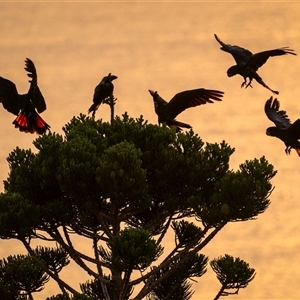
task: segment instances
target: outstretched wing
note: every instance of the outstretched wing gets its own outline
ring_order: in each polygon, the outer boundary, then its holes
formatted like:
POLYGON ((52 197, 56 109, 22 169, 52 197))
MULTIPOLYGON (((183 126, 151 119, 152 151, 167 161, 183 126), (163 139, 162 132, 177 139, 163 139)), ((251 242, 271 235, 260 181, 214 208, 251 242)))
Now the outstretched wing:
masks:
POLYGON ((222 101, 221 97, 223 97, 224 92, 216 90, 209 90, 202 88, 198 88, 200 89, 189 90, 178 93, 170 100, 168 105, 171 116, 173 119, 179 114, 183 111, 188 108, 197 106, 208 103, 212 103, 215 101, 222 101))
POLYGON ((33 62, 33 61, 26 57, 25 62, 25 67, 24 69, 28 72, 27 76, 31 78, 31 80, 29 80, 30 84, 29 92, 28 93, 34 106, 37 110, 40 114, 41 113, 46 110, 46 105, 45 100, 37 84, 37 74, 35 66, 33 62))
POLYGON ((261 52, 255 54, 250 57, 248 62, 247 65, 256 71, 264 64, 265 64, 269 57, 285 55, 287 54, 298 55, 292 51, 295 51, 287 47, 283 47, 283 48, 274 49, 261 52))
POLYGON ((273 101, 273 97, 272 97, 266 101, 264 109, 267 116, 271 121, 275 123, 276 127, 280 129, 286 129, 290 127, 291 126, 291 122, 286 113, 286 111, 280 110, 279 111, 280 105, 280 104, 276 97, 273 101))
POLYGON ((19 97, 15 84, 9 80, 2 77, 0 77, 0 101, 5 109, 11 113, 15 115, 18 115, 20 109, 19 104, 19 97))
POLYGON ((246 49, 239 46, 234 45, 226 44, 220 40, 216 34, 214 34, 215 38, 220 44, 222 46, 220 49, 231 54, 238 65, 245 65, 248 61, 252 55, 252 52, 246 49))

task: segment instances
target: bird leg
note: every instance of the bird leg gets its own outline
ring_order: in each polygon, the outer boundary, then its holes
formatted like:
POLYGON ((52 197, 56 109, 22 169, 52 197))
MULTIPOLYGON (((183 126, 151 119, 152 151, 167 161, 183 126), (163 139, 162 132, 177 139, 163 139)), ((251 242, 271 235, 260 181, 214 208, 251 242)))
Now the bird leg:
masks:
POLYGON ((273 93, 277 95, 279 94, 279 92, 274 90, 273 90, 266 85, 260 76, 256 73, 254 78, 255 78, 257 82, 267 89, 269 90, 273 93))
POLYGON ((290 154, 292 148, 293 147, 290 146, 286 147, 285 152, 287 155, 291 155, 290 154))
POLYGON ((253 79, 249 79, 249 81, 247 85, 245 87, 246 89, 249 85, 252 89, 253 88, 251 84, 252 80, 253 79))
POLYGON ((270 89, 271 92, 277 95, 280 93, 277 91, 273 91, 275 90, 270 89))
POLYGON ((245 86, 246 89, 249 85, 252 89, 251 81, 252 83, 252 79, 249 78, 249 82, 247 84, 247 77, 244 77, 244 81, 241 85, 241 89, 242 88, 245 86))
POLYGON ((247 82, 247 80, 244 76, 244 81, 241 85, 241 88, 243 88, 247 82))

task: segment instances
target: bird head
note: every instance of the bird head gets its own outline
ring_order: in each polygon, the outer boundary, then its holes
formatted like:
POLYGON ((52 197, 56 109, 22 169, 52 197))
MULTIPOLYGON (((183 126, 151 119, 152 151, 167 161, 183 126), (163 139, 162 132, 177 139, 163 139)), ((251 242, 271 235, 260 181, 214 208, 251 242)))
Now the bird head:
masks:
POLYGON ((228 78, 229 77, 231 77, 239 73, 239 70, 237 66, 235 65, 236 66, 231 66, 227 71, 228 78))
POLYGON ((159 104, 158 103, 159 99, 159 95, 158 95, 157 91, 149 90, 149 92, 153 98, 154 106, 156 108, 157 108, 159 104))
POLYGON ((114 75, 113 76, 110 72, 107 77, 109 77, 107 78, 111 80, 109 81, 112 81, 118 78, 118 77, 114 75))
POLYGON ((149 94, 150 93, 152 97, 154 97, 158 95, 157 91, 154 92, 153 90, 149 90, 149 94))
POLYGON ((278 136, 278 130, 280 130, 276 127, 270 127, 266 129, 266 135, 275 137, 278 136))

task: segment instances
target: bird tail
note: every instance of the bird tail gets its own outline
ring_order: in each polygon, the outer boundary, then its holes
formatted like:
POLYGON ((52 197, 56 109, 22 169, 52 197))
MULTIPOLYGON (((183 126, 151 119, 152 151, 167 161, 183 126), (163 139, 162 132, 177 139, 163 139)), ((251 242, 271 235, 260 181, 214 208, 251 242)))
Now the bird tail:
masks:
POLYGON ((171 125, 169 126, 173 131, 174 129, 176 133, 183 131, 182 130, 179 126, 175 125, 171 125))
POLYGON ((20 128, 18 129, 22 132, 29 133, 35 133, 42 134, 46 132, 50 127, 40 116, 35 110, 33 110, 28 113, 24 111, 21 111, 17 118, 11 123, 15 125, 15 128, 20 128))
POLYGON ((99 104, 97 104, 93 103, 88 110, 88 114, 92 112, 92 116, 94 117, 97 110, 101 103, 99 104))
POLYGON ((170 123, 169 126, 170 128, 176 130, 174 131, 179 132, 183 130, 179 127, 188 128, 193 128, 190 125, 176 120, 174 120, 171 125, 170 123))
POLYGON ((186 128, 192 128, 191 125, 185 123, 175 120, 173 125, 186 128))

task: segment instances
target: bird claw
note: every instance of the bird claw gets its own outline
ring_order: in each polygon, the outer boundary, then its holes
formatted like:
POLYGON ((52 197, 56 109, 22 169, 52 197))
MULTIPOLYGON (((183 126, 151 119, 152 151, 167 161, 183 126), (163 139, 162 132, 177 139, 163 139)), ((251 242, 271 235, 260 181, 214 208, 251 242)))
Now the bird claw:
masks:
POLYGON ((288 155, 290 155, 291 149, 291 147, 287 147, 285 150, 285 153, 288 155))
POLYGON ((247 83, 246 79, 241 85, 241 88, 245 87, 245 89, 249 87, 249 85, 252 89, 253 88, 251 84, 251 80, 247 83))
POLYGON ((251 84, 251 80, 246 86, 245 88, 249 87, 249 85, 252 89, 253 88, 251 84))

